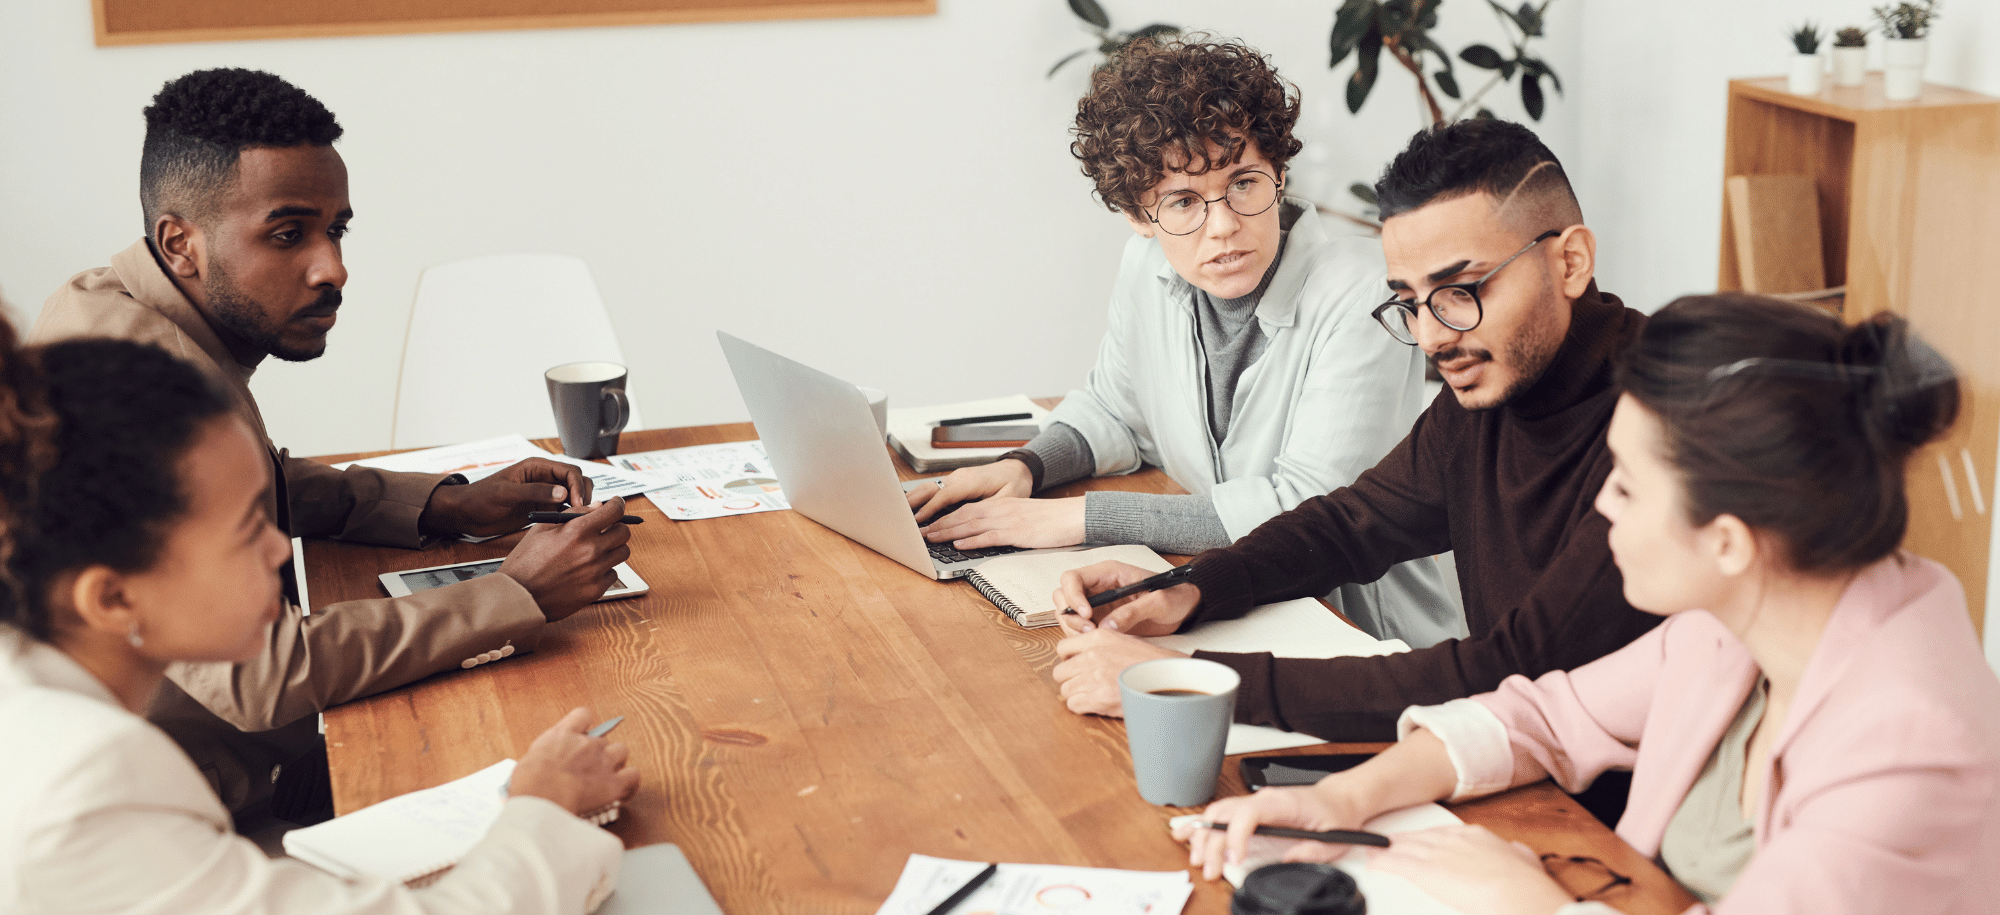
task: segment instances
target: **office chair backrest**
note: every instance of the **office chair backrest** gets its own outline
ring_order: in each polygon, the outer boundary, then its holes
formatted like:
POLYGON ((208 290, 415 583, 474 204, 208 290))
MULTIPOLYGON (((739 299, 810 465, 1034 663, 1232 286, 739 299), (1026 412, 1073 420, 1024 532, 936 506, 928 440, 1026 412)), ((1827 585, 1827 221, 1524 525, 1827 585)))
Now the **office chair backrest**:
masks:
MULTIPOLYGON (((473 258, 430 267, 421 275, 411 313, 400 367, 391 436, 391 448, 412 448, 491 438, 517 432, 532 438, 553 437, 556 428, 542 373, 559 364, 594 360, 627 363, 588 267, 580 257, 547 254, 514 254, 473 258)), ((638 406, 634 404, 627 430, 643 428, 638 406)))

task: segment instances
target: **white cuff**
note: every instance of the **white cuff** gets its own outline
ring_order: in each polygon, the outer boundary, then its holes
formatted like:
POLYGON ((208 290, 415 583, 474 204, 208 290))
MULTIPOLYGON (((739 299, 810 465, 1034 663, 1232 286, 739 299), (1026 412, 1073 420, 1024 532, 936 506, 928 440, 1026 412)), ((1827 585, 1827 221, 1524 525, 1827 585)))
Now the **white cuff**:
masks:
POLYGON ((1495 793, 1510 787, 1514 768, 1511 745, 1504 725, 1486 706, 1471 699, 1463 698, 1432 706, 1412 706, 1405 709, 1397 723, 1398 740, 1420 727, 1431 732, 1444 742, 1450 761, 1459 777, 1450 802, 1495 793))
POLYGON ((1591 900, 1589 901, 1575 902, 1562 906, 1553 915, 1622 915, 1617 910, 1600 901, 1591 900))

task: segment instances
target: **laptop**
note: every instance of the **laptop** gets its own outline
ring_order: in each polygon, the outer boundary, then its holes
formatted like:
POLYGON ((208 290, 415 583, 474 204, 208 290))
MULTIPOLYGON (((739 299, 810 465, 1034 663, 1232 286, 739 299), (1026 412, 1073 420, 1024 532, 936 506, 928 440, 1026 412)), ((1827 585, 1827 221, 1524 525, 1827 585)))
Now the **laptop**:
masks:
POLYGON ((934 485, 930 480, 900 481, 864 394, 854 385, 720 331, 716 334, 782 489, 795 511, 920 573, 941 581, 962 577, 991 556, 1025 552, 1068 552, 1097 545, 1085 544, 1042 550, 1002 547, 965 551, 954 550, 949 543, 931 544, 923 538, 908 506, 906 491, 918 485, 934 485))

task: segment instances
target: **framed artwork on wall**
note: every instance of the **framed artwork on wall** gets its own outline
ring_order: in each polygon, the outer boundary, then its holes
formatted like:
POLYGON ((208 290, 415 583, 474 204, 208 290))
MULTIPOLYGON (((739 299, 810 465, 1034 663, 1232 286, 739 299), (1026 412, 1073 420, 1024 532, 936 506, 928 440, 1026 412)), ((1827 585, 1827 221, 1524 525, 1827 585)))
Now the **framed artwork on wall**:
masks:
POLYGON ((937 0, 291 0, 282 4, 261 0, 92 0, 96 45, 103 46, 160 43, 436 32, 762 20, 935 14, 937 0))

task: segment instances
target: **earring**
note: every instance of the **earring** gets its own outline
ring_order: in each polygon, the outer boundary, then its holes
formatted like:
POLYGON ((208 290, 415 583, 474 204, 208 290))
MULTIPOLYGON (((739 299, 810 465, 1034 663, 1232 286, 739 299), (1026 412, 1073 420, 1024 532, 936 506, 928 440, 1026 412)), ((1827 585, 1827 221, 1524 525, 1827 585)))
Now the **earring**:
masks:
POLYGON ((128 632, 128 642, 135 649, 143 647, 144 640, 137 622, 135 621, 130 628, 128 632))

